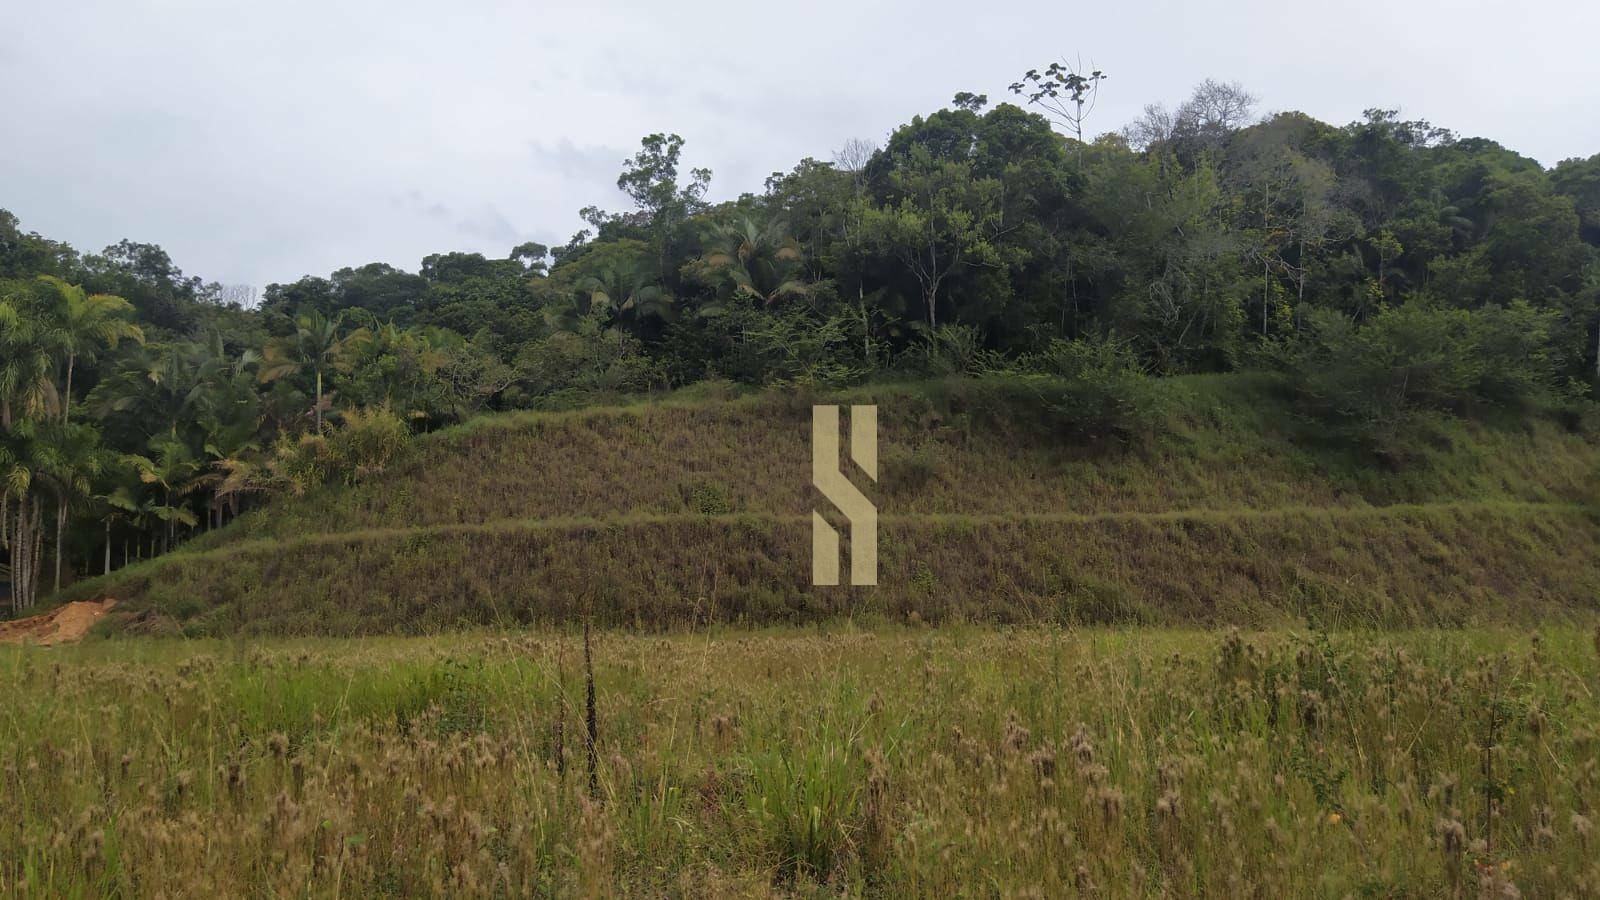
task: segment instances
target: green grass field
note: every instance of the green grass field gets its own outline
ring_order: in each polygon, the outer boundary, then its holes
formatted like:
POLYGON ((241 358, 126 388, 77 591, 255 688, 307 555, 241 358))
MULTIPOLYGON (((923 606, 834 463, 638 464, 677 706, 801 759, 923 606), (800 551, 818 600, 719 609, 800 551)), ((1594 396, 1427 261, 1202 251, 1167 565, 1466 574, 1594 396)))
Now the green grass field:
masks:
POLYGON ((1574 628, 1336 633, 945 627, 862 631, 843 625, 828 628, 706 631, 658 637, 598 632, 593 645, 595 746, 588 750, 582 637, 549 630, 356 640, 92 641, 73 647, 0 649, 0 845, 0 889, 12 896, 488 896, 640 894, 678 896, 1317 896, 1600 895, 1600 635, 1574 628))

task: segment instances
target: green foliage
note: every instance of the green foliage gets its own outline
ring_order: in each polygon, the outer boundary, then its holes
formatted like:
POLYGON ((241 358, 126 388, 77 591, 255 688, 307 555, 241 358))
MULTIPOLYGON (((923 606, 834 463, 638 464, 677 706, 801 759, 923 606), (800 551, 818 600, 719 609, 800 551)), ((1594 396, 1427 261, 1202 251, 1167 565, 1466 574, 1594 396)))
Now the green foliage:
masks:
POLYGON ((1417 418, 1425 413, 1466 412, 1491 406, 1521 411, 1549 403, 1555 396, 1557 364, 1549 345, 1558 322, 1556 314, 1521 303, 1473 310, 1425 307, 1414 303, 1381 311, 1362 327, 1335 312, 1311 314, 1306 332, 1286 353, 1289 372, 1308 409, 1346 434, 1387 453, 1397 452, 1417 418))
POLYGON ((704 252, 684 267, 689 277, 711 289, 713 296, 710 302, 699 307, 702 315, 723 313, 733 304, 755 303, 770 306, 788 300, 805 299, 811 292, 803 277, 803 256, 795 239, 787 235, 787 224, 779 219, 760 226, 747 217, 734 222, 712 223, 703 239, 704 252))
POLYGON ((959 375, 980 375, 1004 368, 1006 364, 1002 356, 984 347, 982 336, 976 328, 963 325, 943 325, 924 332, 922 340, 908 348, 898 359, 898 365, 910 374, 917 376, 940 378, 959 375))
POLYGON ((402 458, 410 443, 410 434, 405 422, 387 408, 378 407, 346 413, 342 424, 327 435, 308 433, 295 438, 285 435, 279 438, 269 464, 273 486, 298 496, 317 486, 329 483, 352 484, 383 472, 402 458))
POLYGON ((662 381, 657 364, 643 353, 639 340, 617 329, 603 326, 598 318, 588 317, 579 321, 572 330, 557 331, 544 338, 524 344, 513 363, 514 381, 507 393, 509 402, 536 408, 558 408, 584 405, 624 394, 647 391, 660 385, 662 381))
POLYGON ((857 213, 866 242, 895 260, 916 281, 928 327, 938 326, 938 313, 947 283, 971 269, 1004 266, 1020 251, 997 240, 1004 227, 1003 207, 1004 185, 999 179, 979 176, 968 161, 938 159, 925 147, 917 144, 887 177, 886 203, 864 207, 857 213))
POLYGON ((724 488, 712 482, 701 482, 685 488, 686 505, 693 511, 703 515, 727 515, 733 511, 724 488))
POLYGON ((983 379, 968 389, 970 394, 991 396, 987 402, 997 410, 1012 410, 1025 419, 1044 424, 1059 438, 1075 442, 1109 437, 1122 441, 1153 437, 1165 427, 1176 393, 1147 374, 1130 342, 1107 338, 1053 339, 1040 349, 1011 359, 983 347, 981 335, 966 326, 939 326, 897 361, 906 372, 925 377, 967 376, 983 379))
POLYGON ((597 634, 594 661, 600 743, 593 794, 578 732, 582 691, 573 674, 582 639, 559 629, 365 640, 97 641, 76 647, 0 649, 7 689, 0 738, 22 761, 0 808, 21 849, 4 862, 6 878, 44 896, 664 896, 912 896, 1129 894, 1159 896, 1558 896, 1579 891, 1595 874, 1593 819, 1600 792, 1592 773, 1600 661, 1588 623, 1524 629, 1445 629, 1386 634, 1263 630, 851 627, 697 631, 683 635, 597 634))
POLYGON ((405 423, 387 408, 376 407, 346 413, 342 425, 327 439, 326 446, 330 473, 347 484, 384 471, 398 460, 409 445, 410 434, 405 423))
POLYGON ((686 381, 715 376, 751 385, 807 385, 836 386, 857 382, 871 370, 867 341, 860 320, 844 312, 828 315, 801 304, 767 311, 743 304, 709 312, 668 328, 664 343, 669 373, 686 381))
POLYGON ((996 379, 1063 446, 1110 439, 1133 447, 1174 431, 1179 391, 1157 389, 1158 377, 1280 367, 1325 433, 1376 451, 1391 463, 1425 460, 1459 422, 1553 411, 1573 430, 1586 434, 1600 363, 1600 158, 1566 160, 1552 171, 1497 144, 1375 109, 1340 127, 1293 112, 1254 120, 1254 98, 1240 86, 1205 79, 1173 112, 1154 105, 1120 134, 1087 141, 1083 129, 1104 74, 1060 63, 1026 74, 1012 87, 1026 108, 963 91, 951 105, 894 128, 880 150, 855 141, 831 164, 808 158, 729 202, 708 201, 709 170, 685 167, 685 140, 667 132, 645 136, 616 181, 634 208, 580 211, 589 227, 555 250, 529 241, 496 255, 452 251, 425 255, 414 272, 386 263, 360 264, 266 288, 258 310, 223 302, 220 287, 184 273, 161 247, 126 240, 92 254, 29 232, 0 210, 0 416, 11 501, 2 518, 28 532, 26 579, 52 548, 79 575, 119 544, 126 558, 167 549, 246 510, 269 491, 274 464, 304 485, 345 479, 362 464, 326 460, 327 424, 383 407, 417 433, 442 429, 488 412, 580 406, 708 382, 711 394, 778 385, 803 393, 905 377, 996 379), (93 425, 95 443, 113 459, 145 459, 151 466, 113 465, 58 496, 41 474, 40 441, 60 423, 93 425), (183 478, 139 481, 165 462, 184 461, 183 478))
POLYGON ((1170 390, 1164 390, 1143 369, 1131 344, 1113 339, 1084 339, 1071 341, 1055 339, 1043 350, 1020 359, 1018 368, 1050 376, 1054 380, 1040 388, 1059 428, 1066 434, 1082 438, 1110 437, 1125 441, 1154 436, 1167 422, 1173 406, 1180 401, 1170 390))

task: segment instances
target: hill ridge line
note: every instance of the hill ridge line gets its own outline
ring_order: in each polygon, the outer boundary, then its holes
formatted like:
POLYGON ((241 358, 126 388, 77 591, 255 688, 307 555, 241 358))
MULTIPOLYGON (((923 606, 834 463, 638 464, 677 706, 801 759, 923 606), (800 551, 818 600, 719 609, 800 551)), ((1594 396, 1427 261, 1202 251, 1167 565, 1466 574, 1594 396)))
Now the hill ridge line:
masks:
MULTIPOLYGON (((1580 514, 1600 513, 1600 506, 1570 502, 1515 501, 1444 501, 1436 502, 1341 506, 1294 505, 1264 508, 1242 507, 1203 507, 1178 510, 1081 513, 1039 511, 998 514, 934 513, 879 513, 879 525, 911 524, 991 526, 1017 524, 1090 524, 1106 522, 1161 522, 1245 520, 1301 516, 1331 516, 1341 518, 1399 516, 1447 511, 1580 514)), ((811 515, 752 512, 719 514, 682 513, 648 513, 598 517, 505 518, 473 523, 455 523, 311 533, 289 538, 248 539, 200 550, 181 550, 145 561, 144 565, 232 555, 271 548, 279 549, 441 535, 490 534, 517 531, 549 531, 646 527, 680 524, 809 524, 811 515)))

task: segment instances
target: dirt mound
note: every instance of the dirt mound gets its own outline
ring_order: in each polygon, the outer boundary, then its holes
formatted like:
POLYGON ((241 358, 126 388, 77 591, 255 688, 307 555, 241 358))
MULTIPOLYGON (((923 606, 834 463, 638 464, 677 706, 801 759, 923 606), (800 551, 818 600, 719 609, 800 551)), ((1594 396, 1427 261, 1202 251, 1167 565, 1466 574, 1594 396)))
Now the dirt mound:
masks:
POLYGON ((42 615, 0 623, 0 643, 35 643, 43 646, 80 640, 98 620, 116 605, 116 600, 108 598, 100 601, 75 601, 42 615))

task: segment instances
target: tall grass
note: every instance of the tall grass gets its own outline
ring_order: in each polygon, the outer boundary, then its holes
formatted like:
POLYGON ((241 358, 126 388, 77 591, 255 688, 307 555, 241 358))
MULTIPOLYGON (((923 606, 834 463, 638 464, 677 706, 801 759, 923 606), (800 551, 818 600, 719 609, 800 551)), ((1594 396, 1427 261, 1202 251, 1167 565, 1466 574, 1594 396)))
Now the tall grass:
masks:
POLYGON ((1595 611, 1600 592, 1600 522, 1582 506, 1489 503, 1391 507, 1109 516, 885 516, 880 523, 880 585, 872 589, 812 587, 809 524, 804 518, 740 516, 659 518, 605 523, 524 522, 268 541, 170 557, 79 590, 110 593, 139 614, 160 617, 135 623, 140 628, 178 623, 191 633, 345 634, 420 633, 459 626, 572 622, 593 614, 599 622, 648 628, 679 628, 712 621, 764 624, 850 618, 859 620, 1268 625, 1311 619, 1328 626, 1406 626, 1558 620, 1595 611))
POLYGON ((1165 380, 1175 411, 1159 436, 1136 446, 1084 444, 1057 434, 1018 382, 963 380, 874 388, 826 398, 775 395, 489 418, 425 438, 408 464, 368 484, 330 489, 263 508, 167 557, 76 586, 69 597, 107 594, 201 634, 237 630, 345 634, 430 630, 457 625, 565 621, 585 611, 569 586, 588 585, 599 621, 665 627, 706 621, 799 622, 843 615, 879 619, 1270 624, 1317 615, 1332 624, 1428 625, 1559 617, 1593 608, 1600 589, 1600 524, 1589 511, 1600 501, 1600 444, 1548 421, 1441 426, 1418 463, 1391 472, 1307 435, 1269 377, 1217 376, 1165 380), (809 405, 813 399, 880 403, 882 479, 869 490, 883 517, 881 588, 871 593, 810 588, 808 515, 820 501, 810 483, 809 405))
POLYGON ((1065 896, 1462 895, 1516 889, 1529 896, 1600 895, 1600 648, 1590 630, 1222 633, 949 629, 718 632, 664 638, 596 632, 592 646, 597 732, 595 774, 562 764, 566 677, 583 636, 558 632, 353 641, 95 642, 71 648, 0 650, 0 847, 0 893, 34 896, 808 894, 1065 896))

